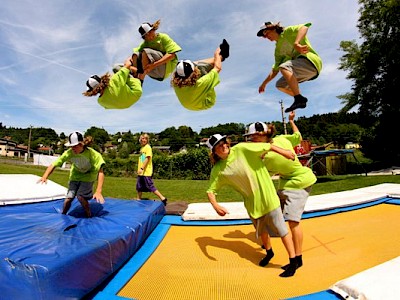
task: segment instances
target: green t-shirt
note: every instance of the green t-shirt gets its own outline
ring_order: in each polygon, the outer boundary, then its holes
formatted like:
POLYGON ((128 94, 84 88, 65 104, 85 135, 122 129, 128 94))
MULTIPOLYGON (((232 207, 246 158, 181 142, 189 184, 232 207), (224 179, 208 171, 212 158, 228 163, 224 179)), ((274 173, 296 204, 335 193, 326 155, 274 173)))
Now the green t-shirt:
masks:
MULTIPOLYGON (((160 51, 164 54, 172 54, 178 52, 182 50, 180 46, 168 35, 164 33, 157 33, 155 39, 151 41, 144 40, 139 46, 133 49, 133 52, 136 53, 142 52, 144 48, 148 48, 160 51)), ((164 79, 168 77, 175 69, 178 61, 177 57, 174 58, 166 63, 166 69, 164 79)))
POLYGON ((148 144, 144 145, 146 146, 141 147, 140 151, 140 155, 138 161, 138 170, 142 168, 143 166, 144 160, 145 162, 146 157, 149 157, 149 161, 147 164, 146 168, 145 168, 143 173, 142 176, 152 176, 153 171, 152 156, 152 149, 150 145, 148 144))
POLYGON ((270 144, 266 143, 239 143, 231 148, 227 159, 218 161, 213 167, 211 172, 209 186, 207 193, 217 194, 217 190, 226 185, 230 186, 242 195, 244 199, 244 205, 248 213, 251 217, 256 219, 261 217, 275 209, 281 206, 272 180, 261 158, 262 153, 270 150, 270 144))
POLYGON ((65 162, 69 162, 72 164, 70 172, 69 181, 93 182, 97 180, 99 170, 102 168, 105 162, 101 154, 92 148, 88 146, 82 153, 76 154, 73 152, 71 148, 65 151, 58 159, 53 162, 53 166, 57 167, 61 167, 65 162))
POLYGON ((118 72, 112 75, 109 82, 109 86, 105 89, 103 95, 98 98, 98 103, 102 106, 107 109, 123 109, 128 108, 138 101, 142 94, 142 88, 140 80, 136 78, 131 77, 129 69, 122 67, 118 72))
POLYGON ((199 78, 194 86, 188 86, 179 88, 174 86, 174 90, 177 97, 181 104, 187 109, 196 111, 209 109, 215 104, 216 100, 216 93, 214 88, 220 83, 220 79, 219 74, 214 68, 209 73, 199 78))
MULTIPOLYGON (((317 179, 311 169, 305 166, 303 166, 296 156, 295 160, 290 160, 275 152, 271 151, 264 156, 264 162, 271 176, 277 174, 280 176, 278 189, 290 190, 307 188, 315 183, 317 179)), ((290 135, 280 135, 273 138, 273 144, 281 148, 290 150, 295 153, 293 147, 297 145, 301 142, 301 135, 299 131, 290 135)))
MULTIPOLYGON (((273 70, 278 71, 281 64, 289 60, 295 59, 300 56, 299 52, 295 50, 294 45, 299 29, 304 26, 309 27, 311 26, 311 23, 303 24, 285 27, 284 31, 280 34, 275 47, 275 62, 272 68, 273 70)), ((322 61, 316 51, 312 48, 311 44, 306 35, 304 39, 300 41, 300 44, 308 46, 309 52, 306 54, 301 54, 301 56, 304 56, 311 61, 316 68, 319 74, 322 68, 322 61)))

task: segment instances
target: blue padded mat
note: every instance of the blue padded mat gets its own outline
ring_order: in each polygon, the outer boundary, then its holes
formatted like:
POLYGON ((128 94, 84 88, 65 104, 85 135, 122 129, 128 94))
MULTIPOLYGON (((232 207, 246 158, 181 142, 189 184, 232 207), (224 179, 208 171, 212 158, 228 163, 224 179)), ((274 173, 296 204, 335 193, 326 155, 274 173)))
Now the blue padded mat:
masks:
POLYGON ((19 205, 12 205, 0 207, 0 299, 80 299, 93 290, 118 269, 136 252, 159 223, 165 214, 165 208, 161 201, 144 200, 136 201, 106 198, 106 202, 102 206, 91 200, 92 218, 83 218, 83 210, 76 199, 68 215, 63 215, 59 212, 63 204, 63 199, 54 201, 19 205))

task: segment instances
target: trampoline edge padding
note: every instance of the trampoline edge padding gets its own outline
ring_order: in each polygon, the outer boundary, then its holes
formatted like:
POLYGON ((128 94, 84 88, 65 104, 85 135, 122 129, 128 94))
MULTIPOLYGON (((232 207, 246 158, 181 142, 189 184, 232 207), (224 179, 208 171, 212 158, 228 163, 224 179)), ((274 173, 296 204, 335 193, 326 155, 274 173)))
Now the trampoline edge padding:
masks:
POLYGON ((286 300, 342 300, 344 299, 332 291, 330 290, 325 290, 327 291, 322 291, 310 294, 299 296, 291 298, 287 298, 286 300))
POLYGON ((99 292, 95 297, 96 300, 103 299, 125 299, 127 298, 115 296, 123 287, 136 273, 144 264, 152 254, 157 248, 167 233, 171 225, 167 224, 159 224, 149 236, 138 251, 135 254, 123 267, 116 275, 103 291, 99 292))

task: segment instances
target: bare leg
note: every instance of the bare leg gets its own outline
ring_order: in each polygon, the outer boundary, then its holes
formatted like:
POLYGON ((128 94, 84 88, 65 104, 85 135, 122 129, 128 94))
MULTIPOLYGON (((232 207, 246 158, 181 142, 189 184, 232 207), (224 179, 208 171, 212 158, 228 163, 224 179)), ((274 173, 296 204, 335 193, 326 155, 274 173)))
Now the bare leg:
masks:
POLYGON ((302 251, 303 235, 302 229, 299 222, 289 221, 288 222, 292 234, 292 238, 294 246, 296 256, 302 255, 302 251))
MULTIPOLYGON (((138 77, 137 70, 138 72, 137 65, 137 56, 138 55, 134 54, 132 56, 127 58, 125 61, 125 62, 129 59, 131 63, 131 64, 129 67, 130 73, 133 77, 137 78, 138 77)), ((113 72, 114 74, 118 72, 124 65, 125 64, 115 64, 113 67, 113 72)), ((125 65, 126 67, 126 62, 125 65)))
POLYGON ((261 237, 262 242, 265 249, 268 250, 272 248, 271 241, 270 237, 268 233, 262 233, 260 237, 261 237))
MULTIPOLYGON (((301 267, 303 265, 302 256, 302 255, 303 233, 299 222, 292 221, 288 221, 292 236, 292 239, 295 251, 295 257, 297 266, 295 267, 297 268, 301 267)), ((282 269, 286 270, 289 268, 290 264, 288 264, 284 266, 283 265, 282 269)))
POLYGON ((64 201, 63 205, 63 209, 62 214, 66 214, 69 210, 70 209, 73 198, 66 198, 64 201))
POLYGON ((280 71, 287 82, 289 86, 289 88, 281 88, 283 87, 277 88, 281 91, 289 95, 294 97, 294 101, 293 103, 289 108, 285 109, 286 114, 287 113, 299 108, 305 108, 308 100, 303 96, 300 93, 299 84, 297 79, 293 73, 292 72, 282 68, 280 68, 280 71))
POLYGON ((261 238, 263 245, 266 250, 266 256, 259 262, 259 266, 263 266, 262 267, 266 266, 269 262, 274 256, 274 253, 272 249, 271 241, 270 237, 268 233, 265 232, 261 234, 261 238))
POLYGON ((292 72, 282 68, 280 68, 280 71, 282 75, 285 79, 289 86, 289 88, 279 88, 279 90, 291 96, 294 96, 300 94, 299 84, 297 79, 292 72))
POLYGON ((163 200, 167 197, 165 197, 157 190, 153 192, 160 200, 163 200))
POLYGON ((132 54, 131 59, 130 57, 132 64, 132 66, 137 67, 137 62, 138 56, 136 54, 132 54))
POLYGON ((289 259, 290 261, 288 266, 285 270, 285 271, 278 276, 282 277, 290 277, 294 275, 296 271, 297 267, 297 266, 294 247, 292 239, 291 234, 287 234, 287 235, 281 238, 284 245, 289 255, 289 259))
POLYGON ((78 199, 80 203, 84 209, 87 217, 90 218, 91 216, 90 206, 88 200, 84 199, 83 197, 79 196, 78 199))
POLYGON ((137 191, 137 198, 138 200, 142 199, 142 192, 141 191, 137 191))
POLYGON ((145 69, 147 65, 151 63, 151 62, 146 53, 144 51, 143 54, 141 56, 141 61, 143 69, 145 69))
POLYGON ((286 236, 282 237, 281 238, 282 241, 289 256, 289 258, 294 258, 295 256, 295 252, 293 242, 291 236, 291 234, 287 234, 286 236))

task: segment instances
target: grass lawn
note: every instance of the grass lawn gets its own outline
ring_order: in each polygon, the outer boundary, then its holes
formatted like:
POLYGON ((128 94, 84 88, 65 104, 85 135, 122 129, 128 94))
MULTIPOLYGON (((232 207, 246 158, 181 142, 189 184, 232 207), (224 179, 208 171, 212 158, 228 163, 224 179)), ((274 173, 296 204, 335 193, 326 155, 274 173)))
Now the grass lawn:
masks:
MULTIPOLYGON (((328 176, 318 177, 318 181, 313 187, 311 195, 323 194, 354 189, 384 183, 400 183, 400 176, 396 175, 378 175, 372 176, 350 175, 342 175, 340 176, 328 176)), ((169 202, 182 201, 189 203, 208 202, 206 192, 208 185, 208 180, 169 180, 155 179, 154 181, 156 186, 161 193, 168 198, 169 202)), ((129 178, 125 177, 106 177, 103 189, 103 195, 106 197, 126 199, 132 199, 136 198, 136 192, 135 188, 136 182, 136 177, 129 178)), ((0 174, 32 174, 42 176, 46 168, 39 166, 35 166, 24 164, 12 164, 0 162, 0 174)), ((235 191, 228 187, 224 187, 219 193, 217 199, 220 202, 229 202, 242 201, 241 196, 235 191)), ((50 175, 49 179, 57 183, 67 187, 69 171, 63 170, 58 168, 50 175)), ((144 193, 143 197, 154 199, 157 197, 151 193, 144 193)))

